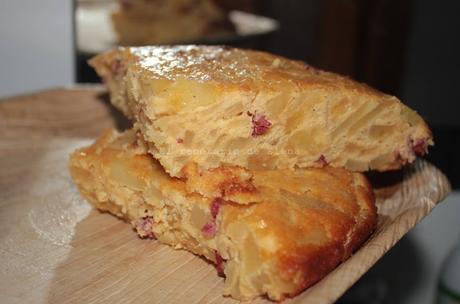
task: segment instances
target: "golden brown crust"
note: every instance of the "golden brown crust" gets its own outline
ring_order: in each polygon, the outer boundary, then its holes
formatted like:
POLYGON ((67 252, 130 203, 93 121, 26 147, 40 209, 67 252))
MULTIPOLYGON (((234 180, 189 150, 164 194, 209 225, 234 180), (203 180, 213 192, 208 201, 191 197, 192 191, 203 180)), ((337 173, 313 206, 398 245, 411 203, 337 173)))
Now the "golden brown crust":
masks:
POLYGON ((368 96, 385 97, 386 95, 364 84, 356 82, 347 77, 315 68, 301 61, 290 60, 286 58, 260 51, 239 49, 223 46, 213 46, 181 45, 172 47, 168 46, 162 47, 121 47, 92 58, 89 62, 98 72, 101 66, 113 64, 113 60, 122 60, 122 66, 117 72, 126 72, 127 67, 132 67, 141 78, 156 80, 178 81, 184 79, 205 83, 211 83, 219 85, 224 90, 233 87, 245 90, 267 89, 276 90, 286 85, 303 89, 315 87, 331 89, 344 89, 368 96))
MULTIPOLYGON (((248 216, 250 221, 261 219, 275 224, 263 233, 276 237, 282 250, 277 251, 276 265, 284 282, 295 282, 296 288, 286 293, 285 296, 294 296, 313 284, 323 277, 340 263, 348 258, 372 232, 376 224, 376 213, 375 200, 372 188, 363 175, 351 173, 343 169, 326 167, 321 169, 296 170, 298 172, 280 171, 256 172, 254 182, 261 192, 261 197, 271 197, 273 202, 280 200, 282 204, 273 203, 265 201, 252 207, 252 211, 248 216), (313 240, 319 235, 308 237, 308 232, 323 230, 328 234, 329 242, 314 243, 304 242, 309 239, 313 240), (300 219, 291 219, 292 213, 300 219)), ((242 221, 247 220, 235 214, 227 215, 242 221)))
POLYGON ((184 180, 169 177, 155 159, 138 146, 134 130, 119 134, 108 130, 93 146, 78 150, 71 155, 70 166, 72 176, 82 194, 98 208, 130 221, 142 237, 156 236, 161 242, 192 251, 218 264, 217 255, 223 260, 219 267, 223 268, 226 276, 225 294, 243 300, 266 294, 270 299, 278 300, 297 294, 323 277, 358 248, 374 229, 376 214, 372 189, 363 175, 329 167, 289 171, 271 170, 251 172, 252 183, 260 197, 260 203, 243 205, 219 199, 220 203, 216 211, 215 200, 188 191, 184 180), (212 230, 203 230, 210 223, 212 230))
POLYGON ((339 261, 344 261, 366 240, 375 227, 377 222, 377 212, 375 204, 375 197, 370 184, 364 176, 354 176, 353 186, 349 184, 347 185, 354 190, 356 201, 360 205, 359 210, 355 215, 355 221, 352 228, 345 223, 339 226, 347 228, 338 231, 340 232, 334 237, 335 241, 328 246, 313 246, 297 252, 294 258, 287 256, 282 256, 279 261, 280 267, 285 270, 287 280, 299 279, 298 273, 301 273, 298 289, 289 294, 291 297, 301 293, 304 289, 320 280, 323 276, 331 271, 338 265, 339 261), (346 240, 341 239, 346 232, 346 240))
POLYGON ((200 172, 196 163, 188 163, 182 170, 186 186, 188 192, 196 192, 209 198, 220 197, 228 201, 243 204, 255 203, 261 201, 260 193, 254 185, 253 182, 253 174, 249 171, 243 168, 234 166, 223 167, 223 166, 200 172))

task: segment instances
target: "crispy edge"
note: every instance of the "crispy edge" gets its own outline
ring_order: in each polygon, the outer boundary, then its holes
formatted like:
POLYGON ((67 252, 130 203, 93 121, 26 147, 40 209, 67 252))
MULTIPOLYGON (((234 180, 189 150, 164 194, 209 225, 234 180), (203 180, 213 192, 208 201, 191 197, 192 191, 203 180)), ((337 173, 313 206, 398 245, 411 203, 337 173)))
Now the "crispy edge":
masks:
POLYGON ((353 173, 353 184, 355 196, 361 208, 358 217, 361 221, 357 223, 355 218, 356 225, 347 234, 347 239, 344 244, 341 240, 337 240, 326 245, 314 246, 309 246, 308 249, 293 256, 286 257, 284 256, 279 259, 278 265, 281 272, 300 272, 301 276, 300 283, 296 285, 293 291, 283 296, 281 300, 290 297, 296 296, 312 285, 319 281, 332 271, 342 262, 346 260, 367 240, 374 230, 377 222, 377 210, 375 204, 375 196, 372 187, 366 177, 360 173, 353 173))
POLYGON ((210 198, 221 197, 225 200, 240 204, 248 204, 262 201, 261 200, 260 193, 253 183, 253 174, 249 171, 243 168, 236 166, 224 167, 222 166, 204 171, 200 172, 197 163, 189 163, 183 167, 181 174, 185 177, 185 183, 188 192, 195 192, 210 198))

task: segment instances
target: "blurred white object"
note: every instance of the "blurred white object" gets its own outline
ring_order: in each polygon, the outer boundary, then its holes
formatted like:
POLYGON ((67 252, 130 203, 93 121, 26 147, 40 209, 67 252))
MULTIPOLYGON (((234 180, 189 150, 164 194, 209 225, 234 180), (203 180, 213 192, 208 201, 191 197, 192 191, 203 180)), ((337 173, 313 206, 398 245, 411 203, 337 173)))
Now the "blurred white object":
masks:
POLYGON ((0 97, 22 94, 37 90, 53 87, 64 86, 73 83, 74 77, 73 21, 73 8, 72 1, 54 0, 0 0, 0 97))
MULTIPOLYGON (((117 37, 113 28, 110 15, 117 5, 112 1, 87 1, 79 1, 76 11, 76 35, 77 51, 87 54, 96 54, 107 50, 117 45, 117 37)), ((278 29, 279 25, 277 21, 270 18, 242 12, 237 11, 233 11, 229 13, 229 18, 234 25, 236 30, 236 34, 207 39, 202 41, 198 41, 199 43, 220 44, 228 44, 239 40, 270 33, 278 29)))
POLYGON ((266 17, 239 11, 231 11, 229 15, 230 20, 235 26, 237 34, 241 36, 249 36, 253 35, 264 34, 275 31, 279 28, 279 22, 271 18, 266 17))
MULTIPOLYGON (((408 236, 417 250, 417 253, 423 264, 421 265, 421 273, 415 278, 417 285, 410 291, 410 295, 405 299, 404 303, 411 304, 433 304, 436 298, 438 279, 441 271, 442 265, 450 251, 455 245, 460 236, 459 216, 460 212, 460 191, 453 191, 445 200, 434 209, 432 213, 428 216, 411 231, 408 236)), ((388 303, 398 303, 398 299, 394 298, 388 303)), ((401 261, 403 266, 405 262, 401 261)))
POLYGON ((112 11, 116 8, 116 2, 96 1, 80 1, 77 3, 76 14, 76 38, 77 50, 86 53, 92 54, 104 51, 113 47, 117 38, 113 28, 110 15, 112 11))

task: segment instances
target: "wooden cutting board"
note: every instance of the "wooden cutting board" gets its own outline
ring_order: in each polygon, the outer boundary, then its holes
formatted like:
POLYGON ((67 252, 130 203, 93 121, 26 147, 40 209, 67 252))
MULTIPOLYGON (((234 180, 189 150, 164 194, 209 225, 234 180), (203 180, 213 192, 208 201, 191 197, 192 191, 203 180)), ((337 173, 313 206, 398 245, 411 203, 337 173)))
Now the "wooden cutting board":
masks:
MULTIPOLYGON (((129 225, 109 215, 94 211, 78 194, 67 173, 67 155, 75 148, 88 144, 105 129, 115 125, 126 126, 127 122, 109 105, 105 91, 96 85, 75 88, 51 90, 25 96, 0 100, 0 303, 235 303, 232 299, 222 297, 223 280, 218 277, 213 266, 185 251, 176 251, 155 241, 139 239, 129 225)), ((287 303, 332 303, 341 295, 368 269, 406 233, 434 208, 450 191, 449 183, 443 174, 433 166, 420 160, 401 175, 394 174, 375 187, 378 200, 379 223, 376 232, 354 255, 321 281, 287 303)), ((267 300, 258 299, 253 303, 261 303, 267 300)))

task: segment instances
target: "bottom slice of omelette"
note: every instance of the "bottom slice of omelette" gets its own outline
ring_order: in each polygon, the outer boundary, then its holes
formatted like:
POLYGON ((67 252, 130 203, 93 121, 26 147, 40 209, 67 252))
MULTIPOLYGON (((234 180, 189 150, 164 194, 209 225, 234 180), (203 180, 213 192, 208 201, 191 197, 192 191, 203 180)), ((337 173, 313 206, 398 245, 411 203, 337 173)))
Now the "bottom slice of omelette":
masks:
POLYGON ((206 198, 197 193, 188 193, 184 180, 170 177, 161 166, 137 141, 135 132, 131 130, 123 133, 108 131, 91 146, 75 151, 70 157, 70 168, 71 174, 82 195, 100 210, 107 211, 129 222, 141 237, 154 238, 177 249, 185 249, 203 257, 215 264, 218 272, 226 277, 224 294, 240 300, 247 300, 264 294, 274 301, 295 295, 319 280, 350 256, 371 233, 376 223, 376 207, 372 189, 363 175, 329 167, 313 169, 265 171, 253 171, 253 182, 263 198, 260 202, 246 205, 236 204, 218 197, 206 198))

